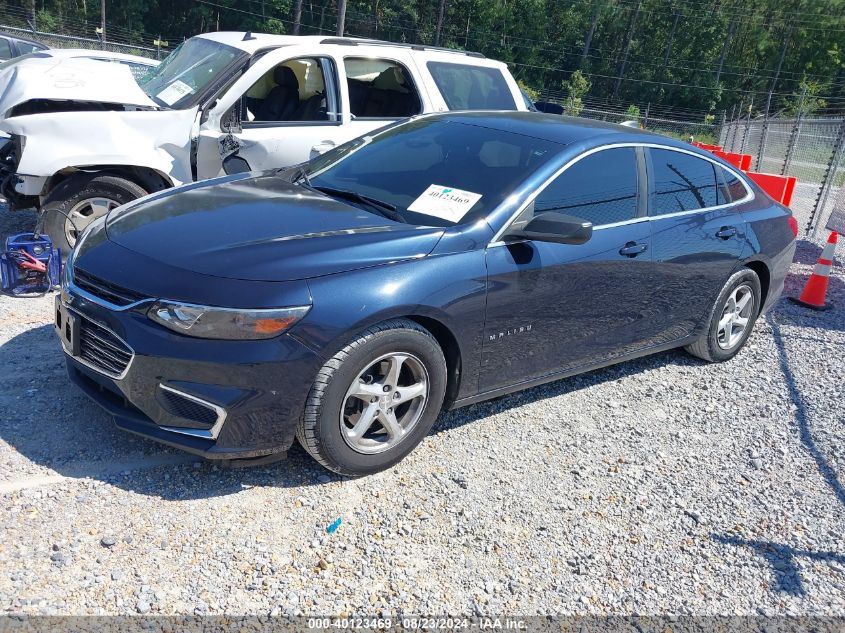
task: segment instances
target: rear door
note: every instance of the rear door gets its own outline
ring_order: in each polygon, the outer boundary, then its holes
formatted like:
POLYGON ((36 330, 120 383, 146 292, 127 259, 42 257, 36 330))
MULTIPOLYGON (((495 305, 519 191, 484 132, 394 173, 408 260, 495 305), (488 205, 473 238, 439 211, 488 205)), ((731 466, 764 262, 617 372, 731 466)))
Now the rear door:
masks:
POLYGON ((717 164, 690 152, 667 148, 649 147, 647 151, 649 178, 648 212, 651 225, 655 281, 660 290, 655 299, 654 317, 660 336, 669 341, 687 336, 705 318, 722 286, 738 264, 745 242, 746 224, 737 207, 750 193, 738 178, 717 164))
POLYGON ((594 225, 593 237, 583 245, 571 245, 534 241, 492 243, 487 249, 488 295, 480 389, 485 392, 582 366, 609 360, 639 348, 652 335, 650 286, 651 282, 650 226, 643 212, 644 179, 637 173, 642 154, 635 147, 619 147, 588 154, 567 168, 542 191, 516 222, 524 222, 543 211, 557 211, 591 221, 594 225))

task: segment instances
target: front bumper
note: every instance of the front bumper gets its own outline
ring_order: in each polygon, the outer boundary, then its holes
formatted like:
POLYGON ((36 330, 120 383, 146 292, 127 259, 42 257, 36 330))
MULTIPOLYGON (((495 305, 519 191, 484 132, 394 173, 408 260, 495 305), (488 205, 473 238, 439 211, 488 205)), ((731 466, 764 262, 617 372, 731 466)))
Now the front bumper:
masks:
POLYGON ((149 302, 126 308, 107 307, 92 300, 90 295, 71 286, 57 300, 57 310, 69 315, 77 327, 92 333, 105 355, 115 351, 106 345, 124 343, 132 356, 122 371, 104 369, 88 349, 73 348, 62 338, 69 377, 93 400, 111 414, 118 428, 212 459, 256 457, 286 451, 292 443, 311 383, 321 364, 320 357, 288 335, 261 341, 215 341, 181 336, 151 322, 144 314, 149 302))
POLYGON ((20 209, 38 206, 39 196, 43 191, 47 178, 23 175, 16 173, 22 151, 20 137, 14 136, 9 137, 0 134, 0 196, 6 199, 12 209, 20 209))

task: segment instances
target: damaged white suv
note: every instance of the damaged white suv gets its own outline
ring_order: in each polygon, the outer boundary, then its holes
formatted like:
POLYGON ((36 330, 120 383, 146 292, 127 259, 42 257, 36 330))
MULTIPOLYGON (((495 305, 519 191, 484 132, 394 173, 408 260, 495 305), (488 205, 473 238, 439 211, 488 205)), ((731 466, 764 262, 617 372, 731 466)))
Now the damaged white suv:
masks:
POLYGON ((11 135, 0 150, 2 193, 12 208, 39 208, 45 212, 44 229, 66 253, 86 225, 116 206, 155 191, 237 171, 273 169, 295 164, 398 119, 429 112, 473 109, 526 110, 526 102, 505 64, 472 53, 357 39, 222 32, 196 36, 182 43, 160 66, 136 82, 129 70, 118 65, 76 60, 26 60, 0 72, 0 133, 11 135))

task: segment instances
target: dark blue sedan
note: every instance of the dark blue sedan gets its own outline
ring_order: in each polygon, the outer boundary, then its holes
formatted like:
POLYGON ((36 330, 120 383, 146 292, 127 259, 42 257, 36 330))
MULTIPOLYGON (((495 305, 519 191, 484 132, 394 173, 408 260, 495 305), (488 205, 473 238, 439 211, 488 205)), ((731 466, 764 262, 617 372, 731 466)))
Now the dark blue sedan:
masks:
POLYGON ((682 143, 628 128, 532 113, 473 113, 420 116, 346 144, 305 164, 274 173, 239 174, 155 194, 115 210, 86 230, 67 265, 64 288, 56 304, 56 322, 71 379, 113 415, 118 427, 211 458, 260 460, 287 450, 295 439, 326 468, 348 475, 370 474, 397 463, 425 437, 443 407, 458 407, 639 356, 680 346, 708 361, 727 361, 740 351, 760 314, 778 300, 792 256, 797 227, 790 213, 729 164, 682 143))

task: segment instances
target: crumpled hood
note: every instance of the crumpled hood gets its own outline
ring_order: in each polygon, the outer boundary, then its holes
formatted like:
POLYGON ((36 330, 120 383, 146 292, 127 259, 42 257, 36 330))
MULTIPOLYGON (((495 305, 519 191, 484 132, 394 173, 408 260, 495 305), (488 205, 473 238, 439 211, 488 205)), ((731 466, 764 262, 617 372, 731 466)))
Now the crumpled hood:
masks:
POLYGON ((444 232, 442 228, 413 226, 396 222, 292 184, 274 175, 239 174, 163 192, 112 211, 105 222, 108 239, 122 247, 169 265, 205 275, 257 281, 289 281, 319 276, 424 256, 431 252, 444 232))
POLYGON ((4 68, 0 73, 0 117, 5 117, 11 108, 21 103, 34 99, 95 102, 154 108, 158 107, 144 92, 136 82, 127 65, 77 58, 58 59, 54 58, 28 58, 4 68))

